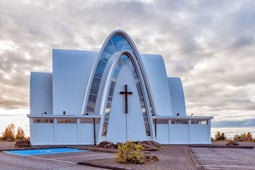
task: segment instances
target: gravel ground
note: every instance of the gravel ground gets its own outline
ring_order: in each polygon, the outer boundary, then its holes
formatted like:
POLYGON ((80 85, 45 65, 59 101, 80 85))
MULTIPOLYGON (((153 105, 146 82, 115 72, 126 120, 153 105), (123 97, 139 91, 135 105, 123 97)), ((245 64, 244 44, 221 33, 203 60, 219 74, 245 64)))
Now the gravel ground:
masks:
POLYGON ((0 150, 12 149, 16 148, 14 147, 15 143, 15 142, 0 142, 0 150))
POLYGON ((109 167, 122 169, 135 170, 153 169, 154 170, 194 170, 196 169, 194 164, 189 154, 189 148, 186 146, 164 146, 164 148, 160 150, 155 152, 150 152, 154 155, 158 156, 159 160, 160 161, 149 162, 141 165, 133 164, 121 164, 116 162, 115 159, 109 159, 93 160, 89 160, 83 161, 83 163, 87 163, 95 165, 100 165, 103 167, 109 167))
MULTIPOLYGON (((191 170, 196 169, 189 154, 189 148, 186 146, 165 146, 162 150, 152 153, 159 157, 160 161, 147 163, 142 165, 121 164, 116 162, 114 158, 115 154, 114 153, 94 152, 91 151, 83 153, 74 153, 54 154, 48 155, 26 156, 21 156, 8 154, 4 152, 0 152, 0 169, 14 170, 18 169, 62 169, 102 169, 89 166, 77 165, 78 162, 89 162, 95 165, 100 165, 111 166, 112 168, 129 169, 153 169, 158 170, 185 169, 189 169, 191 170)), ((7 142, 2 142, 0 145, 0 149, 14 149, 14 144, 7 142)))
POLYGON ((101 168, 87 167, 82 166, 80 165, 75 164, 77 163, 67 161, 63 161, 56 159, 43 159, 39 157, 33 156, 21 156, 9 154, 2 152, 0 152, 0 170, 48 170, 67 170, 71 169, 76 170, 82 170, 86 169, 90 170, 102 170, 101 168))
MULTIPOLYGON (((255 154, 255 149, 234 148, 227 148, 207 147, 192 147, 191 149, 194 157, 199 165, 203 168, 209 170, 255 170, 255 160, 254 162, 255 154)), ((246 146, 254 146, 254 143, 244 143, 241 145, 246 146)))
MULTIPOLYGON (((49 169, 57 169, 61 170, 68 169, 86 169, 90 170, 103 169, 90 166, 77 165, 78 162, 83 162, 95 165, 115 167, 121 169, 143 169, 166 170, 174 169, 175 170, 212 169, 229 170, 227 169, 255 170, 255 163, 254 159, 255 155, 255 149, 233 148, 225 148, 225 142, 218 142, 208 146, 192 147, 181 145, 166 145, 159 151, 151 153, 158 156, 160 161, 146 163, 142 165, 121 164, 116 162, 114 158, 115 153, 95 152, 92 151, 80 153, 70 153, 46 155, 28 156, 21 156, 9 154, 0 151, 0 170, 23 170, 42 169, 40 170, 49 169)), ((0 150, 14 149, 14 142, 0 142, 0 150)), ((255 143, 240 143, 241 146, 255 146, 255 143)), ((89 148, 86 146, 82 146, 84 149, 89 148)))
MULTIPOLYGON (((81 153, 77 153, 55 154, 50 155, 30 156, 22 156, 9 154, 4 152, 0 152, 0 170, 54 170, 71 170, 69 169, 78 170, 103 170, 102 168, 98 168, 87 166, 77 165, 78 160, 79 156, 82 161, 81 157, 85 157, 87 159, 92 159, 96 157, 100 158, 104 158, 104 156, 107 156, 107 153, 102 153, 102 155, 95 153, 95 155, 87 153, 82 153, 86 155, 78 155, 81 153)), ((0 142, 0 150, 2 150, 15 149, 14 145, 16 144, 13 142, 0 142)))

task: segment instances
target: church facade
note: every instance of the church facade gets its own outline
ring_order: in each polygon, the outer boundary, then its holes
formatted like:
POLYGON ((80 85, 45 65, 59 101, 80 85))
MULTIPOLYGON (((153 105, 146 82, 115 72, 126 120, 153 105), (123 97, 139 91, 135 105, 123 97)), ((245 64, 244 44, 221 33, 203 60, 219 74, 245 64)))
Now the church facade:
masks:
POLYGON ((139 53, 133 41, 125 31, 117 30, 111 33, 106 39, 100 51, 86 51, 53 49, 52 64, 53 66, 52 73, 36 72, 31 72, 30 81, 30 113, 28 116, 30 120, 30 136, 32 145, 67 145, 97 144, 103 141, 117 142, 150 140, 158 142, 162 144, 211 144, 211 116, 186 116, 185 98, 181 80, 177 77, 168 77, 163 59, 161 55, 144 54, 139 53))

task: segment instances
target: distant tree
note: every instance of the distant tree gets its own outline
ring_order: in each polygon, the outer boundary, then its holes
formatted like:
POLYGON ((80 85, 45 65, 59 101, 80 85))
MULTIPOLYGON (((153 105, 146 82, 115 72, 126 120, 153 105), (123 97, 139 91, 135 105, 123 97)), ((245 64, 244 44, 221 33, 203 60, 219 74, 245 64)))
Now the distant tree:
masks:
POLYGON ((248 141, 252 141, 253 138, 251 133, 249 131, 246 135, 248 141))
POLYGON ((234 138, 235 141, 253 141, 253 138, 251 133, 249 131, 248 133, 244 133, 239 135, 235 135, 234 138))
POLYGON ((13 123, 9 124, 5 129, 5 130, 2 135, 2 139, 5 140, 11 141, 15 141, 15 127, 13 123))
POLYGON ((18 127, 16 136, 16 140, 22 140, 26 139, 24 131, 21 127, 18 127))
POLYGON ((221 133, 218 131, 215 136, 215 141, 222 141, 226 140, 226 137, 224 133, 221 133))

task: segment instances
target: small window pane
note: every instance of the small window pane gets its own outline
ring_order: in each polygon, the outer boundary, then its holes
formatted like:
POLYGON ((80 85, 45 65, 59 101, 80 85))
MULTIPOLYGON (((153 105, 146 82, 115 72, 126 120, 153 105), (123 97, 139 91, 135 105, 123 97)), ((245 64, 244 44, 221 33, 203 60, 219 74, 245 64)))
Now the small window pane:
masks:
POLYGON ((178 119, 174 120, 171 120, 171 124, 188 124, 188 120, 183 120, 178 119))
POLYGON ((105 61, 101 60, 100 60, 97 66, 96 72, 96 76, 102 77, 104 69, 105 69, 106 63, 105 61))
POLYGON ((53 123, 53 118, 33 118, 33 123, 53 123))
POLYGON ((138 83, 136 84, 139 96, 139 97, 143 97, 142 90, 140 84, 141 83, 138 83))
POLYGON ((115 86, 116 83, 113 81, 112 80, 110 87, 109 96, 112 97, 113 95, 114 90, 115 86))
MULTIPOLYGON (((90 124, 94 123, 94 119, 92 118, 80 118, 80 122, 81 124, 86 123, 90 123, 90 124)), ((99 119, 95 119, 95 123, 99 123, 99 119)))
POLYGON ((102 54, 102 57, 101 57, 104 61, 108 61, 108 60, 116 50, 112 42, 113 41, 109 41, 106 46, 102 54))
POLYGON ((118 51, 122 51, 123 47, 124 48, 127 41, 123 36, 119 35, 116 35, 112 37, 112 41, 114 45, 116 50, 118 51))
POLYGON ((104 122, 102 134, 102 136, 106 136, 107 134, 107 129, 108 123, 106 122, 104 122))
POLYGON ((93 82, 91 88, 90 94, 94 94, 97 95, 100 82, 101 81, 100 78, 96 77, 94 77, 93 82))
POLYGON ((57 123, 61 123, 59 124, 66 123, 77 123, 77 119, 75 118, 67 118, 69 119, 65 118, 59 118, 58 120, 57 118, 57 123))
POLYGON ((156 119, 156 124, 168 124, 169 120, 167 119, 156 119))
POLYGON ((191 120, 191 124, 205 124, 203 125, 208 124, 208 121, 206 120, 191 120))

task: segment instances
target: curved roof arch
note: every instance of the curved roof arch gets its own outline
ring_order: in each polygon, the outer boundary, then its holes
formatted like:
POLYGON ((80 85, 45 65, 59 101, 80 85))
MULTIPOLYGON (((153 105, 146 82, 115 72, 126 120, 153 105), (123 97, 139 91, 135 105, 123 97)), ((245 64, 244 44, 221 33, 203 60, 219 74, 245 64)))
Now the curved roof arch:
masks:
POLYGON ((97 63, 92 72, 91 77, 89 84, 90 84, 85 94, 84 99, 83 105, 82 112, 81 114, 88 113, 95 113, 95 109, 96 105, 98 102, 98 97, 97 97, 104 71, 107 64, 112 55, 117 52, 121 52, 125 51, 131 54, 138 66, 140 71, 143 85, 145 87, 148 94, 151 111, 152 112, 154 113, 153 105, 152 100, 149 93, 149 89, 146 84, 146 77, 142 67, 141 61, 141 57, 137 49, 135 44, 128 34, 124 31, 120 30, 115 30, 107 37, 100 51, 98 56, 97 63))

